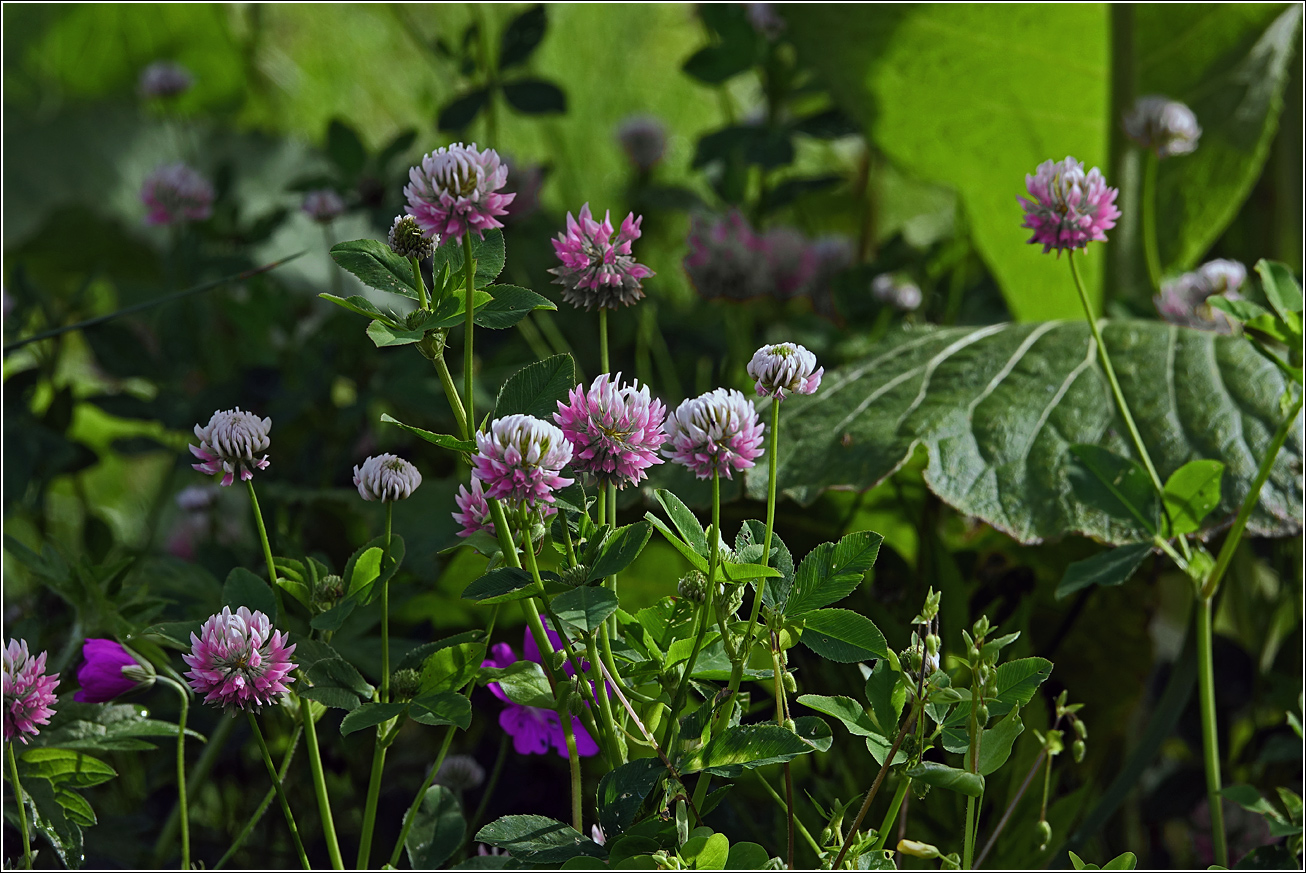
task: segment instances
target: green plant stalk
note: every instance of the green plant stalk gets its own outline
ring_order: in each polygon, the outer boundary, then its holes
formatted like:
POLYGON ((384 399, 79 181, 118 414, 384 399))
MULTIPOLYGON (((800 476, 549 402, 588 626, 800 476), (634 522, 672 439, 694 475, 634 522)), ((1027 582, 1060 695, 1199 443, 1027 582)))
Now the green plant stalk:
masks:
MULTIPOLYGON (((819 858, 822 854, 822 850, 819 844, 800 820, 796 820, 796 828, 819 858)), ((784 800, 780 795, 766 780, 762 775, 760 769, 752 770, 769 795, 781 808, 785 807, 784 800)))
MULTIPOLYGON (((381 702, 389 702, 390 663, 389 636, 388 632, 389 600, 388 592, 389 582, 388 578, 382 583, 382 671, 380 691, 381 702)), ((393 501, 385 500, 385 540, 381 566, 383 574, 390 557, 392 534, 393 501)), ((380 726, 378 726, 378 738, 380 735, 380 726)))
POLYGON ((710 625, 715 607, 715 575, 718 567, 720 535, 720 495, 719 472, 714 465, 712 480, 713 491, 712 538, 709 544, 710 555, 706 597, 699 613, 700 622, 695 641, 680 680, 669 712, 666 733, 661 746, 669 750, 678 724, 679 713, 685 702, 694 667, 710 625))
POLYGON ((1047 754, 1046 749, 1038 756, 1022 784, 1004 812, 993 832, 987 840, 976 861, 977 866, 982 865, 1008 822, 1016 807, 1028 789, 1033 779, 1042 765, 1047 754))
POLYGON ((884 819, 873 847, 872 851, 882 850, 887 840, 891 827, 899 812, 904 799, 911 782, 910 778, 902 776, 891 802, 890 807, 884 819))
POLYGON ((599 332, 600 373, 610 373, 610 366, 608 332, 608 309, 601 305, 598 312, 599 332))
MULTIPOLYGON (((270 786, 259 805, 223 855, 212 869, 221 869, 240 848, 263 816, 276 794, 276 788, 270 786)), ((302 726, 296 724, 289 746, 276 779, 278 785, 283 783, 302 735, 302 726)), ((234 719, 224 720, 226 724, 234 723, 234 719)), ((197 766, 197 773, 203 770, 201 758, 201 766, 197 766)), ((210 743, 214 742, 210 737, 210 743)))
POLYGON ((13 742, 6 743, 13 792, 16 802, 23 848, 23 865, 25 869, 32 869, 32 859, 27 817, 27 809, 24 801, 25 793, 20 782, 13 742))
POLYGON ((830 869, 839 869, 856 833, 860 828, 905 736, 914 726, 923 704, 919 698, 913 705, 912 712, 899 731, 865 799, 850 829, 848 835, 830 869))
MULTIPOLYGON (((387 746, 384 741, 384 735, 391 723, 387 721, 377 725, 373 757, 356 865, 360 869, 367 869, 368 865, 387 746)), ((389 604, 388 590, 389 578, 382 583, 382 671, 380 691, 381 703, 389 702, 390 660, 388 628, 389 604)), ((393 501, 386 500, 385 541, 381 565, 383 573, 389 559, 392 539, 393 501)))
POLYGON ((1280 425, 1273 438, 1269 449, 1262 461, 1256 476, 1225 539, 1214 566, 1200 593, 1200 598, 1208 601, 1213 598, 1239 544, 1251 514, 1259 501, 1260 493, 1269 476, 1274 463, 1292 428, 1297 416, 1301 412, 1306 394, 1300 392, 1291 410, 1280 425))
POLYGON ((475 265, 472 255, 471 231, 469 227, 463 237, 464 248, 466 295, 465 310, 464 381, 464 394, 467 412, 468 436, 478 428, 474 413, 473 379, 474 289, 475 265))
POLYGON ((1212 603, 1210 599, 1200 599, 1195 606, 1197 618, 1198 679, 1203 747, 1203 757, 1211 822, 1211 832, 1216 864, 1227 868, 1229 860, 1221 798, 1220 748, 1217 723, 1212 648, 1212 603))
POLYGON ((251 478, 246 480, 249 495, 269 575, 270 584, 277 599, 278 611, 280 611, 282 606, 279 586, 277 584, 277 575, 269 540, 251 478))
POLYGON ((564 705, 558 715, 562 724, 567 751, 570 778, 571 808, 573 826, 577 832, 583 833, 582 783, 581 778, 580 762, 570 713, 564 705))
POLYGON ((270 753, 260 727, 254 714, 247 711, 248 720, 258 744, 266 767, 281 807, 302 865, 305 870, 312 869, 300 837, 294 817, 281 784, 281 778, 272 762, 270 753))
MULTIPOLYGON (((978 774, 979 757, 983 726, 979 724, 976 702, 983 702, 983 690, 976 676, 971 687, 972 702, 969 716, 970 738, 969 759, 970 763, 968 768, 971 773, 978 774)), ((973 869, 973 861, 977 828, 977 798, 968 795, 966 809, 966 829, 964 834, 963 863, 964 869, 973 869)), ((982 640, 977 639, 976 644, 982 646, 982 640)))
POLYGON ((1156 202, 1157 174, 1159 161, 1154 151, 1148 150, 1145 159, 1141 198, 1142 232, 1144 252, 1150 282, 1154 291, 1159 294, 1162 276, 1156 231, 1156 202))
MULTIPOLYGON (((779 399, 773 398, 771 406, 771 425, 769 430, 767 518, 762 561, 763 566, 769 567, 771 547, 773 537, 777 488, 779 399)), ((731 697, 738 690, 752 645, 754 632, 759 618, 766 582, 766 578, 760 578, 757 583, 749 620, 739 652, 741 658, 733 665, 729 683, 731 697)))
MULTIPOLYGON (((204 782, 217 760, 237 720, 230 718, 222 718, 205 744, 201 754, 188 780, 187 796, 189 800, 189 792, 197 790, 195 786, 204 782)), ((153 862, 155 867, 161 867, 167 852, 178 833, 180 817, 180 806, 172 808, 156 841, 153 851, 153 862)), ((270 787, 266 795, 264 808, 272 802, 274 795, 270 787)), ((297 734, 294 742, 298 741, 297 734)))
POLYGON ((383 741, 382 734, 389 721, 377 726, 372 764, 356 864, 356 869, 364 870, 368 869, 378 801, 387 748, 383 741))
POLYGON ((177 742, 176 761, 178 788, 178 804, 182 852, 181 870, 191 870, 188 807, 186 787, 185 744, 185 735, 189 706, 189 689, 175 680, 160 674, 157 679, 164 682, 176 690, 180 699, 180 711, 177 742))
POLYGON ((419 296, 419 308, 423 310, 429 309, 429 302, 420 267, 420 262, 416 256, 411 256, 409 260, 412 267, 414 287, 417 289, 419 296))
POLYGON ((431 360, 435 367, 455 419, 459 432, 460 439, 466 440, 471 438, 471 434, 468 429, 468 415, 464 407, 441 350, 431 360))
POLYGON ((345 869, 338 842, 324 776, 314 722, 311 716, 309 700, 300 697, 300 714, 304 729, 306 752, 309 762, 322 825, 330 859, 334 869, 339 870, 345 869))
POLYGON ((1074 251, 1070 250, 1068 254, 1068 261, 1079 296, 1106 375, 1119 410, 1126 424, 1135 448, 1144 464, 1157 494, 1161 496, 1164 492, 1164 487, 1134 421, 1120 387, 1108 353, 1098 328, 1082 280, 1075 262, 1074 251))
POLYGON ((592 634, 587 641, 587 653, 591 663, 591 672, 598 672, 597 685, 603 692, 594 694, 598 699, 601 718, 601 723, 612 729, 612 755, 608 759, 613 767, 626 763, 627 749, 622 733, 616 729, 617 723, 608 694, 604 685, 602 674, 602 664, 595 638, 592 634))
POLYGON ((404 818, 402 828, 389 860, 388 865, 391 869, 396 868, 410 832, 416 815, 426 794, 448 753, 454 734, 457 729, 457 725, 449 725, 436 759, 431 769, 418 791, 404 818))

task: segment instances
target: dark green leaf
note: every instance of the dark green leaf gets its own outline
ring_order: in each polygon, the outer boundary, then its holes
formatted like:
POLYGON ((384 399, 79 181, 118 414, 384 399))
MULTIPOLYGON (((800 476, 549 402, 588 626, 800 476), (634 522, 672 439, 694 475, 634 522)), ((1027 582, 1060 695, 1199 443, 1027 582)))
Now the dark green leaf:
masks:
POLYGON ((723 868, 731 870, 758 870, 765 869, 770 860, 770 856, 766 849, 758 843, 750 842, 737 842, 730 845, 729 853, 723 868))
POLYGON ((484 604, 493 604, 526 599, 543 593, 528 573, 520 568, 512 567, 500 567, 475 580, 464 589, 462 598, 484 604))
POLYGON ((246 569, 237 567, 230 572, 223 586, 223 599, 224 605, 231 607, 233 612, 240 606, 245 606, 251 610, 263 612, 274 625, 277 621, 276 595, 266 581, 246 569))
POLYGON ((688 752, 680 762, 679 771, 684 774, 702 771, 718 775, 730 774, 732 768, 741 767, 749 769, 787 761, 814 750, 814 746, 793 732, 778 725, 740 725, 727 729, 699 747, 688 752))
POLYGON ((356 295, 345 298, 326 293, 320 293, 318 296, 352 312, 377 320, 392 328, 401 327, 387 315, 383 313, 368 300, 364 297, 356 295))
POLYGON ((768 209, 774 210, 788 205, 803 196, 827 190, 844 181, 843 177, 835 175, 822 175, 824 176, 792 178, 782 181, 767 193, 766 202, 768 209))
POLYGON ((371 602, 377 590, 377 585, 390 581, 402 563, 406 554, 404 539, 396 534, 392 534, 388 553, 383 567, 382 559, 385 548, 385 537, 380 536, 368 542, 354 552, 348 560, 342 574, 348 597, 356 599, 363 604, 371 602))
POLYGON ((440 110, 437 121, 438 128, 447 131, 460 131, 465 129, 476 117, 489 100, 489 92, 483 88, 478 88, 453 100, 440 110))
POLYGON ((786 601, 780 607, 787 618, 796 619, 807 613, 841 600, 855 589, 875 561, 883 537, 865 530, 846 535, 837 543, 823 543, 806 556, 798 567, 793 586, 786 601))
POLYGON ((579 855, 603 857, 605 853, 601 847, 563 822, 537 815, 508 815, 488 824, 477 833, 475 840, 509 851, 514 858, 533 864, 557 864, 579 855))
MULTIPOLYGON (((485 232, 483 238, 473 235, 471 239, 472 257, 475 263, 474 276, 474 286, 479 289, 493 282, 502 271, 505 263, 506 255, 503 233, 497 228, 485 232)), ((461 284, 464 276, 464 241, 452 238, 437 248, 433 256, 433 273, 438 273, 447 264, 451 279, 461 284)))
POLYGON ((1068 466, 1067 475, 1073 494, 1077 500, 1114 518, 1123 521, 1133 521, 1150 534, 1156 533, 1158 505, 1156 492, 1147 473, 1139 463, 1096 445, 1077 444, 1069 447, 1073 459, 1068 466))
POLYGON ((682 845, 679 850, 680 857, 688 864, 690 869, 703 870, 718 870, 725 869, 730 846, 728 837, 720 832, 693 836, 682 845))
POLYGON ((520 413, 530 415, 550 421, 559 401, 566 402, 568 393, 576 384, 574 363, 570 355, 563 354, 550 357, 524 367, 507 380, 497 397, 494 418, 501 418, 511 414, 520 413))
POLYGON ((587 576, 587 581, 592 581, 615 575, 628 567, 639 555, 647 543, 652 531, 651 525, 644 520, 617 529, 603 544, 601 553, 592 566, 587 576))
POLYGON ((116 771, 106 763, 92 756, 74 750, 49 748, 34 748, 24 751, 19 758, 21 779, 25 784, 31 779, 45 779, 58 786, 85 788, 100 784, 117 776, 116 771))
POLYGON ((926 761, 906 771, 906 775, 913 779, 917 779, 931 786, 954 791, 970 797, 979 797, 984 791, 984 780, 983 776, 930 761, 926 761))
MULTIPOLYGON (((775 608, 776 604, 783 603, 789 596, 795 579, 795 566, 790 552, 779 536, 773 532, 771 545, 772 553, 768 564, 779 571, 781 576, 766 580, 763 596, 763 604, 769 608, 775 608)), ((765 523, 756 519, 749 519, 744 522, 736 539, 736 552, 742 552, 751 545, 765 543, 765 523)))
POLYGON ((839 720, 853 735, 864 737, 876 736, 882 733, 872 721, 861 704, 851 698, 843 696, 826 696, 811 694, 805 694, 797 698, 798 703, 839 720))
POLYGON ((460 643, 461 644, 438 650, 429 656, 423 664, 420 688, 422 696, 438 692, 458 692, 476 676, 484 659, 486 648, 485 642, 460 643))
POLYGON ((710 556, 706 533, 694 513, 673 493, 665 489, 657 489, 654 493, 654 498, 662 507, 685 542, 699 555, 704 558, 710 556))
POLYGON ((823 609, 804 615, 805 626, 800 641, 821 657, 841 663, 848 663, 888 657, 888 649, 883 636, 871 621, 858 613, 842 609, 823 609))
POLYGON ((1221 492, 1220 485, 1224 470, 1224 463, 1211 460, 1197 460, 1188 462, 1173 473, 1165 483, 1163 493, 1164 505, 1169 523, 1169 534, 1175 536, 1198 531, 1202 522, 1213 509, 1220 504, 1221 492))
POLYGON ((359 600, 355 598, 347 598, 334 606, 313 617, 310 622, 310 627, 315 630, 330 632, 338 631, 359 604, 359 600))
POLYGON ((394 159, 404 154, 415 142, 418 132, 412 128, 399 132, 377 155, 374 165, 378 172, 384 173, 394 159))
POLYGON ((372 288, 401 295, 417 301, 420 297, 412 284, 412 269, 409 261, 393 253, 384 242, 371 239, 361 239, 337 243, 331 248, 331 256, 338 265, 352 273, 362 282, 372 288))
POLYGON ((411 330, 395 327, 383 321, 375 320, 368 325, 366 332, 377 348, 406 345, 421 341, 424 336, 424 330, 411 330))
POLYGON ((506 70, 524 63, 532 55, 543 39, 547 28, 547 12, 544 4, 536 4, 523 12, 512 20, 505 29, 501 38, 498 66, 500 70, 506 70))
POLYGON ((1152 551, 1152 546, 1148 543, 1122 545, 1108 549, 1089 558, 1070 564, 1056 591, 1056 597, 1060 599, 1092 585, 1112 586, 1121 584, 1128 580, 1152 551))
POLYGON ((406 424, 395 419, 387 413, 383 413, 380 420, 384 423, 392 423, 430 443, 449 450, 459 452, 476 452, 476 443, 471 440, 460 440, 452 436, 434 433, 406 424))
POLYGON ((295 691, 299 696, 318 701, 327 706, 351 711, 360 705, 360 698, 369 700, 374 690, 351 664, 338 657, 315 662, 306 672, 310 684, 297 681, 295 691))
POLYGON ((527 289, 511 285, 488 285, 484 290, 493 296, 493 299, 475 310, 473 318, 477 326, 492 329, 504 329, 514 326, 536 309, 557 310, 556 304, 544 297, 527 289))
POLYGON ((347 178, 355 177, 361 172, 367 157, 366 148, 353 128, 337 118, 331 120, 328 126, 326 147, 328 156, 347 178))
POLYGON ((739 40, 728 43, 704 47, 689 57, 682 68, 685 73, 707 84, 719 84, 749 69, 754 62, 757 53, 756 44, 745 40, 739 40))
POLYGON ((888 659, 880 659, 876 663, 865 683, 864 692, 871 709, 871 713, 881 734, 890 739, 896 735, 907 693, 902 674, 892 669, 888 659))
POLYGON ((623 764, 605 774, 599 782, 597 798, 600 824, 610 845, 633 821, 644 800, 667 773, 666 767, 656 758, 642 758, 623 764))
POLYGON ((34 821, 37 830, 48 839, 62 862, 70 869, 79 869, 83 861, 83 839, 80 827, 69 820, 58 800, 56 787, 51 783, 41 778, 22 783, 34 810, 34 821))
POLYGON ((528 114, 565 113, 567 106, 566 95, 556 84, 545 80, 533 78, 528 78, 509 82, 503 85, 503 93, 509 104, 519 111, 528 114))
POLYGON ((860 133, 860 128, 855 121, 838 108, 833 108, 796 120, 791 127, 796 132, 822 139, 834 139, 860 133))
POLYGON ((400 702, 381 703, 364 703, 346 714, 341 723, 340 728, 341 735, 345 736, 356 731, 375 726, 401 715, 408 708, 408 704, 400 702))
MULTIPOLYGON (((982 731, 978 771, 981 776, 986 776, 994 772, 1004 764, 1010 756, 1014 742, 1023 731, 1024 725, 1019 716, 1019 708, 1013 708, 1011 712, 993 727, 982 731)), ((970 765, 969 750, 965 759, 965 765, 968 769, 970 765)))
POLYGON ((454 725, 465 731, 471 723, 472 713, 470 701, 464 695, 454 692, 435 692, 428 694, 424 694, 412 701, 409 710, 409 717, 420 723, 433 726, 454 725))
POLYGON ((428 870, 437 868, 453 855, 460 845, 466 830, 466 825, 461 807, 454 793, 447 786, 435 785, 427 789, 420 806, 414 813, 413 821, 405 842, 405 848, 413 870, 428 870))
POLYGON ((618 609, 618 599, 616 594, 604 587, 581 586, 558 595, 552 602, 552 607, 561 621, 579 629, 588 634, 597 630, 609 616, 618 609))

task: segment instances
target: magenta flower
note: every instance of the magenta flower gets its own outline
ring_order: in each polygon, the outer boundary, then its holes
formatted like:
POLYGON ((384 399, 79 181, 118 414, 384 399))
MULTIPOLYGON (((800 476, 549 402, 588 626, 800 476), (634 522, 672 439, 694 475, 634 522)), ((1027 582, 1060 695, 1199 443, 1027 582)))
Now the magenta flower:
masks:
POLYGON ((144 98, 169 98, 178 96, 188 90, 193 85, 193 78, 190 72, 180 64, 169 61, 156 61, 143 69, 138 82, 138 93, 144 98))
POLYGON ((265 469, 270 463, 265 455, 260 459, 255 458, 256 453, 266 450, 270 444, 269 432, 271 425, 271 418, 258 419, 257 415, 237 409, 215 412, 206 426, 195 425, 195 433, 201 442, 199 447, 189 445, 190 452, 204 463, 191 465, 195 470, 212 475, 223 472, 222 487, 233 484, 237 469, 242 482, 253 478, 252 468, 265 469))
POLYGON ((778 400, 783 400, 788 393, 813 394, 820 384, 824 368, 816 368, 816 356, 803 346, 791 342, 762 346, 756 351, 747 367, 748 375, 755 380, 755 389, 760 396, 774 396, 778 400))
MULTIPOLYGON (((450 514, 463 526, 457 535, 461 537, 468 537, 478 531, 483 531, 492 536, 497 536, 497 531, 493 521, 491 511, 480 480, 473 476, 470 483, 470 488, 466 485, 460 485, 455 501, 460 510, 450 514)), ((544 504, 542 518, 547 518, 556 514, 556 507, 544 504)), ((513 501, 509 501, 505 509, 510 517, 520 506, 513 501)))
POLYGON ((345 212, 345 205, 343 199, 332 189, 319 189, 307 193, 302 204, 302 211, 315 221, 321 224, 328 224, 345 212))
POLYGON ((2 690, 4 707, 3 722, 4 739, 9 742, 18 737, 25 745, 28 741, 25 734, 35 735, 39 733, 38 725, 46 725, 54 711, 52 706, 56 701, 55 689, 58 683, 59 674, 45 675, 47 655, 44 651, 34 658, 30 655, 26 641, 11 639, 3 655, 3 685, 2 690))
POLYGON ((1123 127, 1128 137, 1141 147, 1152 149, 1160 159, 1195 152, 1202 130, 1192 110, 1185 104, 1157 95, 1149 95, 1138 98, 1130 112, 1123 118, 1123 127))
POLYGON ((477 432, 478 453, 473 459, 473 476, 484 484, 484 497, 513 501, 533 508, 537 502, 553 503, 553 491, 571 485, 575 480, 560 476, 561 470, 571 461, 573 448, 560 429, 549 423, 525 414, 515 414, 491 421, 489 433, 477 432))
POLYGON ((1033 199, 1017 197, 1026 212, 1023 226, 1035 231, 1027 242, 1044 245, 1044 253, 1085 247, 1089 241, 1106 241, 1105 231, 1113 228, 1121 213, 1115 205, 1117 190, 1107 186, 1101 173, 1096 167, 1085 173, 1081 162, 1069 156, 1061 162, 1046 161, 1039 165, 1035 175, 1026 175, 1026 187, 1033 199))
MULTIPOLYGON (((490 682, 487 686, 492 693, 506 704, 499 717, 500 726, 512 737, 515 750, 520 754, 546 754, 551 746, 561 757, 567 757, 565 735, 558 713, 549 709, 520 705, 510 701, 497 682, 490 682)), ((495 644, 490 651, 490 658, 482 662, 483 667, 506 668, 522 659, 542 664, 542 659, 534 637, 529 628, 524 631, 523 646, 524 658, 518 659, 510 646, 505 643, 495 644)), ((599 752, 597 744, 576 717, 572 715, 572 726, 579 756, 593 756, 599 752)), ((546 632, 555 651, 562 649, 562 641, 558 634, 546 626, 546 632)), ((567 677, 574 677, 575 671, 569 660, 563 665, 567 677)), ((588 669, 588 662, 581 661, 582 670, 588 669)))
POLYGON ((507 170, 494 150, 478 151, 474 142, 469 146, 458 143, 425 155, 420 165, 410 168, 410 184, 404 187, 408 214, 414 218, 427 236, 459 237, 471 232, 482 238, 485 230, 503 227, 496 217, 507 214, 507 207, 516 195, 512 193, 496 193, 506 184, 507 170))
POLYGON ((663 455, 691 469, 699 479, 709 478, 714 471, 730 479, 733 471, 749 468, 763 452, 764 429, 751 402, 739 390, 720 388, 682 402, 668 420, 666 425, 672 446, 663 448, 663 455))
POLYGON ((211 214, 214 191, 211 184, 186 164, 178 162, 159 167, 147 176, 141 189, 141 198, 148 211, 146 223, 152 225, 167 225, 208 219, 211 214))
POLYGON ((388 453, 367 458, 361 467, 355 465, 353 481, 363 499, 369 501, 391 502, 407 498, 422 482, 421 474, 411 463, 392 454, 388 453))
POLYGON ((587 202, 580 210, 579 221, 567 213, 566 232, 551 243, 563 266, 549 269, 557 277, 553 282, 562 286, 562 297, 567 303, 590 310, 596 307, 612 309, 631 305, 644 296, 640 280, 654 275, 650 269, 636 262, 631 253, 632 242, 639 237, 642 217, 636 218, 632 212, 624 219, 619 230, 614 231, 608 211, 602 223, 594 221, 587 202))
POLYGON ((660 400, 651 400, 647 386, 640 386, 637 380, 627 385, 619 385, 621 373, 614 378, 605 373, 596 377, 587 392, 582 384, 570 390, 568 405, 559 401, 554 418, 573 447, 573 465, 576 470, 594 475, 604 482, 613 482, 620 488, 638 483, 647 477, 646 471, 649 466, 663 463, 657 452, 667 438, 662 426, 667 412, 660 400))
POLYGON ((77 680, 82 688, 73 695, 76 702, 100 703, 107 702, 125 694, 151 686, 156 679, 152 666, 138 658, 115 640, 91 638, 85 640, 83 648, 84 663, 77 670, 77 680))
POLYGON ((242 606, 233 614, 229 606, 211 617, 202 626, 200 635, 191 634, 192 653, 183 655, 184 662, 192 668, 186 675, 192 688, 204 696, 204 702, 221 705, 232 714, 237 710, 257 712, 289 691, 289 683, 296 681, 289 674, 296 667, 291 657, 296 645, 286 645, 287 636, 272 629, 268 616, 242 606))

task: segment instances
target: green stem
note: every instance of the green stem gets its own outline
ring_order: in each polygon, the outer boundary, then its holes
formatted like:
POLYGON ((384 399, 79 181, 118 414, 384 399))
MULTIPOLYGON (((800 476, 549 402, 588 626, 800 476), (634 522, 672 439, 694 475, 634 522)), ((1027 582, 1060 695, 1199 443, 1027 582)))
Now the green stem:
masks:
POLYGON ((607 321, 608 311, 606 307, 600 306, 598 314, 599 324, 599 335, 600 369, 600 373, 610 373, 609 343, 608 340, 608 326, 607 321))
POLYGON ((872 851, 883 850, 894 821, 898 815, 907 791, 911 783, 911 779, 902 775, 892 800, 890 807, 884 819, 872 851))
MULTIPOLYGON (((796 828, 819 858, 822 854, 822 850, 819 844, 799 819, 795 820, 796 828)), ((782 797, 767 781, 763 776, 760 769, 752 770, 757 776, 759 781, 768 793, 782 809, 786 806, 782 797)))
POLYGON ((166 676, 160 675, 156 678, 172 687, 178 692, 180 700, 180 714, 179 719, 176 758, 178 789, 178 804, 182 852, 181 870, 190 870, 190 850, 188 804, 186 787, 185 746, 185 735, 189 706, 189 689, 184 685, 166 676))
MULTIPOLYGON (((767 516, 762 565, 769 567, 774 528, 777 486, 779 399, 773 398, 771 409, 771 422, 769 431, 767 516)), ((729 687, 732 695, 738 690, 747 657, 751 650, 754 633, 760 613, 766 582, 764 578, 758 580, 749 620, 740 649, 740 658, 732 670, 729 687)))
MULTIPOLYGON (((277 794, 275 786, 268 789, 259 805, 223 855, 212 869, 222 869, 240 848, 258 823, 277 794)), ((296 725, 276 780, 277 786, 283 784, 302 734, 302 726, 296 725)), ((202 758, 201 766, 197 766, 197 773, 204 771, 202 758)), ((226 723, 234 722, 233 718, 226 723)), ((211 736, 210 743, 214 741, 211 736)))
POLYGON ((429 307, 429 303, 427 293, 422 276, 419 259, 415 256, 411 256, 409 259, 412 269, 414 286, 417 290, 419 295, 419 308, 426 311, 429 307))
POLYGON ((430 771, 418 791, 404 818, 403 826, 389 860, 388 865, 391 869, 396 868, 417 814, 426 794, 448 753, 454 734, 457 729, 457 725, 450 725, 447 730, 438 755, 430 771))
POLYGON ((276 769, 272 762, 270 753, 260 727, 255 716, 252 712, 247 712, 249 722, 260 749, 266 767, 294 842, 301 864, 306 871, 311 868, 296 825, 294 817, 283 789, 276 769))
POLYGON ((466 419, 471 431, 465 431, 470 435, 478 428, 474 413, 473 381, 474 289, 475 265, 473 258, 470 228, 463 237, 465 268, 465 310, 464 381, 464 394, 467 412, 466 419))
POLYGON ((20 781, 13 741, 6 743, 13 791, 18 808, 17 812, 19 820, 23 849, 23 865, 25 869, 32 869, 32 859, 26 807, 25 802, 25 794, 20 781))
POLYGON ((458 428, 460 439, 466 440, 471 438, 471 434, 468 429, 468 415, 464 407, 441 350, 431 358, 448 400, 458 428))
POLYGON ((913 704, 911 714, 898 733, 862 805, 836 858, 830 869, 839 869, 848 850, 854 841, 854 837, 860 828, 905 736, 914 726, 922 705, 920 698, 913 704))
POLYGON ((1196 605, 1197 622, 1198 679, 1203 747, 1203 757, 1211 822, 1212 837, 1216 865, 1228 867, 1228 855, 1221 798, 1220 752, 1216 710, 1212 645, 1212 604, 1210 599, 1201 598, 1196 605))
MULTIPOLYGON (((389 606, 389 598, 388 594, 389 578, 382 583, 382 622, 381 626, 382 646, 382 671, 380 691, 380 702, 389 702, 390 670, 390 657, 388 628, 389 606)), ((390 557, 392 534, 393 501, 385 500, 385 540, 381 565, 382 573, 386 572, 386 566, 390 557)), ((378 736, 381 726, 378 726, 378 736)))
POLYGON ((973 869, 973 862, 975 831, 975 797, 968 795, 966 807, 966 820, 964 838, 963 858, 962 863, 963 869, 973 869))
POLYGON ((597 698, 603 725, 612 729, 612 748, 609 757, 610 764, 615 768, 626 761, 626 746, 622 734, 615 729, 617 724, 610 700, 603 681, 602 672, 603 667, 594 634, 587 640, 587 653, 591 663, 591 671, 597 674, 595 683, 600 691, 594 694, 597 698))
POLYGON ((300 698, 300 714, 304 729, 306 750, 312 774, 314 789, 318 804, 321 823, 327 843, 328 853, 334 870, 344 870, 344 865, 337 838, 323 771, 314 722, 311 716, 309 699, 300 698))
POLYGON ((1068 254, 1068 260, 1077 290, 1117 406, 1126 424, 1135 448, 1144 464, 1157 494, 1163 494, 1164 488, 1131 414, 1122 392, 1108 353, 1100 333, 1075 261, 1075 253, 1071 249, 1068 254))
POLYGON ((1256 477, 1240 508, 1233 525, 1225 539, 1211 574, 1200 592, 1201 599, 1209 601, 1215 594, 1241 539, 1251 514, 1259 501, 1260 492, 1269 476, 1274 463, 1303 406, 1304 394, 1300 392, 1291 410, 1280 425, 1273 438, 1269 449, 1262 461, 1256 477))
POLYGON ((573 728, 571 714, 564 705, 558 713, 563 729, 569 766, 571 799, 571 809, 573 826, 577 832, 583 833, 583 819, 582 792, 580 761, 573 728))
MULTIPOLYGON (((224 748, 237 720, 223 717, 210 735, 197 762, 189 775, 187 793, 188 801, 190 791, 197 791, 196 785, 203 785, 224 748)), ((178 835, 180 816, 180 804, 171 810, 153 848, 153 863, 155 867, 161 867, 173 841, 178 835)), ((275 796, 270 787, 267 792, 265 807, 271 803, 275 796)))
POLYGON ((383 732, 388 722, 378 725, 363 821, 355 869, 368 870, 378 801, 387 748, 383 741, 383 732))
POLYGON ((1145 159, 1144 175, 1141 195, 1142 233, 1145 258, 1150 282, 1154 291, 1159 294, 1162 276, 1156 231, 1156 180, 1159 161, 1155 153, 1148 149, 1145 159))
POLYGON ((279 588, 277 584, 277 575, 269 540, 261 513, 260 507, 256 496, 252 479, 248 479, 246 482, 256 524, 269 574, 269 579, 274 591, 277 595, 278 607, 280 607, 280 599, 279 588))

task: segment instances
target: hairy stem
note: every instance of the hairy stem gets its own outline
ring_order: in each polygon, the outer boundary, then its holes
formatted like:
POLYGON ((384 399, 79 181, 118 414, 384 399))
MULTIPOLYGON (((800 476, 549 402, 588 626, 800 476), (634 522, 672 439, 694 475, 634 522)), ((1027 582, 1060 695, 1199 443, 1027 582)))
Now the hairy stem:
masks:
POLYGON ((168 677, 160 675, 156 678, 176 689, 180 699, 180 711, 177 742, 176 761, 178 788, 178 801, 182 854, 181 870, 191 869, 190 856, 188 802, 186 784, 185 749, 185 734, 188 715, 190 691, 186 686, 168 677))
POLYGON ((435 367, 455 419, 459 432, 459 438, 464 440, 471 439, 472 435, 468 428, 468 413, 466 412, 441 350, 430 359, 435 367))
MULTIPOLYGON (((276 795, 276 786, 268 789, 259 805, 233 840, 227 850, 214 866, 214 870, 223 868, 240 848, 258 823, 276 795)), ((302 726, 296 724, 287 750, 275 781, 278 786, 283 784, 302 735, 302 726)), ((197 771, 202 770, 202 767, 197 767, 197 771)), ((226 723, 234 722, 233 718, 226 723)))
POLYGON ((859 830, 906 734, 912 729, 919 714, 921 703, 919 699, 913 706, 911 714, 898 733, 850 829, 849 834, 832 865, 831 869, 839 869, 855 835, 859 830))

